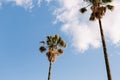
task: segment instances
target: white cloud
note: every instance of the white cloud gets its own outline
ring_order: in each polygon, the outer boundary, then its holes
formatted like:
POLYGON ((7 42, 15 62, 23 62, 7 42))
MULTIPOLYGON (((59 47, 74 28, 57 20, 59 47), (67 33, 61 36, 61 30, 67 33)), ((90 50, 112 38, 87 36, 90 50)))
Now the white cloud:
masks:
POLYGON ((0 7, 2 7, 2 4, 6 3, 10 4, 14 4, 14 6, 17 6, 25 8, 26 10, 30 10, 34 8, 32 7, 40 7, 42 2, 43 1, 48 2, 46 3, 50 3, 52 0, 0 0, 0 7))
MULTIPOLYGON (((100 46, 100 41, 101 43, 100 37, 98 21, 90 22, 89 19, 90 11, 86 12, 88 13, 82 14, 80 13, 79 10, 81 7, 82 6, 83 8, 83 1, 81 0, 75 0, 77 1, 71 0, 58 0, 58 2, 60 6, 59 8, 54 11, 54 15, 56 15, 56 21, 54 22, 63 22, 62 28, 62 32, 63 31, 73 37, 72 39, 73 43, 73 46, 77 48, 78 51, 84 51, 88 49, 89 49, 89 47, 99 48, 100 46)), ((119 28, 120 22, 119 23, 120 19, 120 9, 119 4, 120 4, 119 0, 117 0, 112 3, 114 6, 115 4, 115 10, 112 12, 108 11, 106 14, 106 16, 104 16, 102 20, 104 32, 107 40, 111 41, 114 44, 118 44, 120 41, 120 26, 119 28)))
POLYGON ((33 6, 33 1, 31 0, 6 0, 6 2, 11 3, 9 2, 14 3, 15 3, 16 6, 24 7, 26 9, 32 9, 34 5, 33 6))
POLYGON ((42 0, 38 0, 37 3, 38 7, 42 6, 41 5, 42 0))
POLYGON ((53 0, 45 0, 48 4, 53 0))
POLYGON ((104 26, 107 26, 105 28, 107 35, 107 37, 111 40, 113 40, 111 41, 115 44, 118 44, 120 41, 120 26, 119 28, 120 22, 119 23, 120 19, 120 13, 119 15, 120 11, 119 12, 120 8, 120 5, 119 7, 120 2, 117 0, 114 2, 113 1, 113 6, 114 4, 115 8, 113 12, 108 12, 105 17, 103 21, 104 23, 105 21, 104 26))
POLYGON ((24 8, 28 10, 30 10, 35 6, 33 5, 38 5, 36 4, 35 4, 33 0, 0 0, 0 6, 2 7, 1 3, 2 4, 7 3, 11 4, 11 3, 16 5, 14 6, 19 6, 24 8))

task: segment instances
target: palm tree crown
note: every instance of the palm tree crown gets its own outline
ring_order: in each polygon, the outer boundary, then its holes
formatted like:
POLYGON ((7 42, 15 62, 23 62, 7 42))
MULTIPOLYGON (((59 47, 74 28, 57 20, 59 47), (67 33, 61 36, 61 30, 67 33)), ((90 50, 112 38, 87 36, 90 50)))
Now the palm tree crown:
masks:
MULTIPOLYGON (((108 3, 113 1, 111 0, 83 0, 91 4, 91 8, 90 6, 92 12, 90 16, 89 20, 93 21, 97 19, 101 19, 105 14, 106 13, 106 9, 108 9, 112 11, 114 7, 114 6, 107 4, 108 3)), ((87 11, 87 7, 89 6, 85 7, 84 7, 80 9, 81 14, 82 13, 85 13, 87 11)))
POLYGON ((53 36, 47 36, 47 41, 41 41, 41 43, 42 45, 40 47, 39 50, 40 50, 40 52, 46 52, 47 59, 48 58, 49 62, 54 62, 56 60, 56 57, 60 55, 63 54, 63 49, 62 48, 66 47, 66 44, 64 40, 62 40, 62 38, 57 34, 53 36), (46 51, 47 51, 47 52, 46 51))

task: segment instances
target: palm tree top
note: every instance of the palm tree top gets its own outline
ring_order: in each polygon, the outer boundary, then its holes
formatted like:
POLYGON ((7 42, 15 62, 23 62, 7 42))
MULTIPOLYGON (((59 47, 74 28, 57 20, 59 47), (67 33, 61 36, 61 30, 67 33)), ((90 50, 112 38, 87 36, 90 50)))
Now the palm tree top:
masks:
POLYGON ((63 54, 63 48, 67 47, 66 46, 66 42, 57 34, 53 36, 46 36, 47 39, 48 40, 39 42, 42 44, 39 49, 41 53, 46 52, 46 55, 49 61, 50 62, 54 62, 56 59, 56 57, 62 54, 63 54))
POLYGON ((94 2, 99 3, 108 3, 113 1, 111 0, 85 0, 83 1, 94 3, 94 2))
POLYGON ((89 19, 91 21, 93 21, 97 19, 101 19, 105 14, 106 13, 106 9, 111 10, 111 12, 114 8, 115 7, 106 3, 109 3, 113 1, 111 0, 84 0, 84 1, 89 3, 89 5, 87 5, 87 7, 84 7, 80 9, 81 14, 82 13, 84 13, 88 10, 87 9, 88 6, 92 6, 90 8, 92 12, 89 19))

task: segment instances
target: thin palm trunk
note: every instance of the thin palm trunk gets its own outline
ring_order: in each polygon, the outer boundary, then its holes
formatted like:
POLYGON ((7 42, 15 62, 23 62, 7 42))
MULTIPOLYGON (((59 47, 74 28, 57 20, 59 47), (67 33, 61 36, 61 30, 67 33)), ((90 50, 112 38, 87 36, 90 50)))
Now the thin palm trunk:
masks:
POLYGON ((108 56, 106 45, 105 40, 104 33, 102 27, 101 19, 99 19, 99 24, 101 36, 103 49, 104 53, 104 56, 106 68, 108 80, 112 80, 112 78, 110 68, 108 56))
POLYGON ((51 76, 52 66, 52 62, 49 62, 49 69, 48 76, 48 80, 50 80, 51 76))

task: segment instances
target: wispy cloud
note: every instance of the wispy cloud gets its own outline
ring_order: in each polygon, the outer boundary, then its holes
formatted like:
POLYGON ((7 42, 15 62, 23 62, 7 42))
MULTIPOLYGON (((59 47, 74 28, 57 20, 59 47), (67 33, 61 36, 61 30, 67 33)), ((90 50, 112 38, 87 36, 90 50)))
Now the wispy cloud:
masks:
POLYGON ((0 0, 0 6, 2 7, 3 4, 6 3, 14 4, 15 6, 19 6, 24 8, 27 9, 31 10, 34 6, 33 1, 31 0, 0 0))
POLYGON ((0 1, 0 9, 2 7, 2 3, 0 1))
POLYGON ((120 57, 120 53, 116 53, 119 55, 120 57))
POLYGON ((38 0, 37 2, 37 6, 40 7, 42 2, 42 0, 38 0))
MULTIPOLYGON (((80 8, 84 6, 84 4, 88 4, 86 3, 84 3, 83 0, 0 0, 0 8, 5 3, 15 4, 15 6, 19 6, 24 8, 28 10, 34 9, 32 8, 36 6, 40 7, 42 2, 44 1, 48 3, 54 1, 58 2, 59 5, 55 6, 58 8, 56 9, 55 9, 53 13, 56 17, 55 23, 59 22, 63 22, 63 25, 61 26, 61 30, 69 35, 73 37, 72 40, 72 44, 77 50, 81 52, 81 51, 85 52, 84 51, 89 49, 91 47, 95 48, 99 48, 101 44, 101 42, 99 30, 98 21, 90 22, 89 19, 90 11, 84 14, 81 14, 79 11, 80 8)), ((120 1, 118 0, 114 0, 112 4, 116 7, 115 8, 113 12, 107 11, 106 15, 104 16, 102 20, 103 26, 104 31, 106 39, 110 41, 114 44, 119 46, 120 40, 120 26, 119 28, 120 22, 120 5, 119 7, 120 1)))
MULTIPOLYGON (((54 15, 56 15, 56 21, 54 22, 63 22, 62 28, 61 28, 63 32, 67 33, 68 34, 73 37, 72 40, 74 47, 76 47, 78 51, 84 51, 88 49, 89 49, 89 47, 99 48, 100 46, 101 41, 100 38, 99 28, 98 23, 97 21, 91 22, 89 20, 90 11, 86 12, 88 13, 82 14, 80 13, 79 10, 83 5, 83 4, 82 0, 75 0, 77 1, 71 0, 58 0, 59 6, 60 4, 59 8, 58 8, 54 11, 54 15)), ((115 10, 112 12, 108 11, 105 16, 104 16, 102 20, 104 32, 107 40, 112 41, 110 42, 117 45, 118 43, 119 45, 120 39, 120 26, 119 28, 120 22, 119 23, 120 19, 120 9, 119 4, 120 4, 119 0, 114 0, 114 2, 112 3, 115 7, 115 10)))
POLYGON ((0 7, 2 7, 2 4, 6 3, 13 4, 16 6, 19 6, 25 8, 26 10, 30 10, 34 9, 32 8, 36 6, 40 7, 42 0, 0 0, 0 7))
POLYGON ((53 0, 45 0, 48 4, 53 0))

